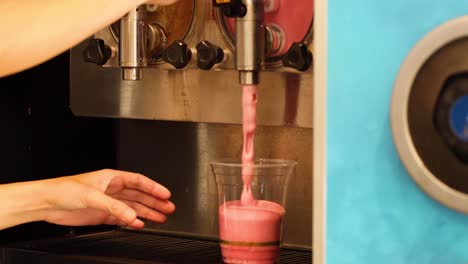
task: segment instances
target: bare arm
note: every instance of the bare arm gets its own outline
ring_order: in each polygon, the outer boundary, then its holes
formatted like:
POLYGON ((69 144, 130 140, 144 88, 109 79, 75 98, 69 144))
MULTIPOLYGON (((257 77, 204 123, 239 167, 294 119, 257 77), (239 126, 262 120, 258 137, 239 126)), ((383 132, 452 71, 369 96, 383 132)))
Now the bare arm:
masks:
POLYGON ((43 181, 39 181, 32 183, 19 183, 0 185, 0 220, 0 230, 12 226, 29 222, 39 221, 45 218, 44 211, 47 207, 45 200, 41 193, 45 186, 43 181))
POLYGON ((130 9, 147 2, 163 4, 170 4, 176 0, 39 0, 0 0, 0 77, 33 67, 59 54, 72 47, 102 28, 112 23, 127 13, 130 9))
POLYGON ((167 188, 140 174, 114 170, 101 170, 78 175, 45 180, 10 184, 0 185, 0 230, 24 223, 39 221, 45 221, 56 224, 72 226, 93 225, 106 224, 128 226, 134 228, 142 228, 145 224, 137 217, 147 219, 154 222, 161 223, 166 222, 166 215, 174 213, 175 205, 168 200, 171 195, 167 188))

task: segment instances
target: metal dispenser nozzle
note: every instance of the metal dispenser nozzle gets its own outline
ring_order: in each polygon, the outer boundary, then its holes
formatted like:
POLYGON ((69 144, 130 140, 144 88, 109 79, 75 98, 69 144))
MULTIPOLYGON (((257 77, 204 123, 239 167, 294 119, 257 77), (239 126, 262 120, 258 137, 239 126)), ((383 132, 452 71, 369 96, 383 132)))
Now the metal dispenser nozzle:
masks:
POLYGON ((264 5, 263 0, 242 0, 245 10, 245 15, 236 17, 236 34, 235 38, 236 46, 235 56, 236 60, 236 68, 239 72, 239 80, 240 84, 257 84, 259 80, 258 73, 262 66, 265 54, 265 30, 263 25, 264 9, 264 5))
POLYGON ((235 18, 236 31, 235 36, 235 62, 236 68, 239 72, 239 80, 240 84, 257 84, 259 80, 258 73, 262 67, 265 55, 265 29, 263 24, 264 14, 264 0, 213 0, 214 7, 220 7, 225 16, 235 18))
POLYGON ((137 8, 132 10, 120 20, 119 50, 119 63, 122 68, 122 80, 140 80, 142 76, 142 67, 146 66, 147 62, 146 59, 146 34, 145 25, 143 21, 143 13, 146 8, 137 8))

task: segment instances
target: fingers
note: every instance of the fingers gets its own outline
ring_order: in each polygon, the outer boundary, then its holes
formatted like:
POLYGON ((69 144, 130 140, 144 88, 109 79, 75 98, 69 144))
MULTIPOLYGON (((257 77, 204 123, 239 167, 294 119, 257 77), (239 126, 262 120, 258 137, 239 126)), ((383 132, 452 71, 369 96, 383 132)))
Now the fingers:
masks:
POLYGON ((125 188, 132 189, 137 189, 147 193, 160 199, 167 200, 170 198, 171 194, 169 190, 164 186, 141 174, 131 172, 108 169, 103 169, 105 170, 98 171, 92 174, 92 177, 88 177, 88 184, 91 182, 90 186, 97 187, 109 194, 114 194, 120 191, 125 188))
POLYGON ((136 219, 132 222, 127 224, 119 220, 113 216, 109 216, 104 223, 104 224, 111 225, 115 225, 132 228, 139 229, 144 227, 144 222, 138 219, 136 219))
POLYGON ((134 228, 136 229, 143 228, 144 226, 144 222, 138 219, 135 219, 135 221, 129 224, 128 227, 134 228))
POLYGON ((136 219, 136 212, 127 205, 121 201, 112 198, 98 191, 91 190, 86 194, 84 201, 86 208, 92 208, 101 210, 113 216, 123 223, 128 224, 133 223, 136 219))
POLYGON ((164 200, 168 200, 170 198, 171 194, 169 190, 161 184, 157 183, 149 178, 137 173, 125 172, 118 171, 117 173, 121 178, 123 184, 126 188, 133 189, 137 189, 152 195, 156 197, 164 200))
POLYGON ((149 220, 158 223, 164 223, 167 219, 165 215, 140 203, 134 201, 122 200, 123 202, 135 210, 138 216, 149 220))
POLYGON ((129 226, 135 228, 141 228, 144 224, 135 217, 139 216, 158 223, 162 223, 166 221, 166 214, 172 214, 175 209, 175 205, 167 199, 172 195, 168 189, 152 180, 140 174, 131 172, 112 170, 103 170, 93 174, 93 178, 88 176, 86 182, 91 186, 99 188, 94 191, 90 191, 86 198, 86 207, 100 209, 116 219, 105 221, 110 224, 116 224, 129 226), (105 193, 100 192, 99 190, 105 191, 105 193), (99 175, 103 177, 95 177, 99 175))
POLYGON ((172 214, 175 210, 175 205, 171 202, 167 200, 163 200, 157 199, 152 196, 140 191, 129 189, 127 189, 120 192, 113 197, 115 198, 125 200, 138 202, 148 207, 156 210, 164 214, 172 214))

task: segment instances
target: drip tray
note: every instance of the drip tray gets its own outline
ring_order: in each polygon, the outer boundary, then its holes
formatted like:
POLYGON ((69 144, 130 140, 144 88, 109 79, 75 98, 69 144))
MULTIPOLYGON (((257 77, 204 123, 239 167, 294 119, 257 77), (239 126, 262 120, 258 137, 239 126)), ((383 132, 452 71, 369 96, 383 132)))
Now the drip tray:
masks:
MULTIPOLYGON (((139 263, 146 264, 198 263, 203 264, 222 263, 220 249, 217 241, 195 239, 157 234, 139 233, 128 231, 111 231, 56 239, 51 239, 20 243, 0 249, 0 264, 40 263, 55 264, 61 263, 76 264, 120 264, 139 263)), ((281 249, 280 264, 301 264, 312 263, 311 251, 306 251, 287 249, 281 249)))

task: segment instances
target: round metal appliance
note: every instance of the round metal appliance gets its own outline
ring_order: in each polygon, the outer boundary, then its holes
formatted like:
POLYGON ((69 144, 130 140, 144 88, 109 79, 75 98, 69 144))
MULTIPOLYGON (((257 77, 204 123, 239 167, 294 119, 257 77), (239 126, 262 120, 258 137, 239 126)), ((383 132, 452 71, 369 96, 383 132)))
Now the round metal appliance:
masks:
MULTIPOLYGON (((468 95, 468 15, 448 22, 435 29, 423 38, 410 53, 401 67, 394 86, 391 105, 391 124, 393 139, 402 162, 410 175, 414 180, 427 194, 447 207, 468 214, 468 163, 461 158, 458 146, 464 143, 459 131, 450 128, 455 115, 453 109, 464 108, 464 96, 468 95)), ((465 113, 468 109, 462 109, 465 113)))

